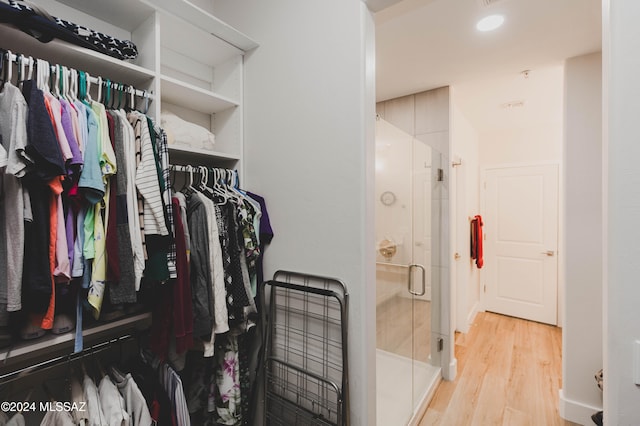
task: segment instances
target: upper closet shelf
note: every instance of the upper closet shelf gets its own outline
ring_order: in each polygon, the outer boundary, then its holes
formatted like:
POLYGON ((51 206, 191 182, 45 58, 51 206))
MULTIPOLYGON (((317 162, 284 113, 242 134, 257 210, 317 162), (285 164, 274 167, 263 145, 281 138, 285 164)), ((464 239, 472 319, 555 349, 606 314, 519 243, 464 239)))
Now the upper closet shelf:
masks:
POLYGON ((99 76, 119 82, 136 85, 140 85, 147 82, 156 76, 154 72, 134 64, 119 60, 103 54, 59 40, 53 40, 47 43, 43 43, 17 29, 7 25, 0 24, 0 48, 12 50, 12 53, 29 55, 46 60, 53 64, 63 65, 81 71, 85 71, 94 76, 99 76))
POLYGON ((203 149, 193 148, 188 146, 177 144, 168 144, 170 155, 176 155, 180 157, 188 159, 211 160, 232 161, 234 162, 240 159, 240 155, 229 154, 216 151, 211 151, 203 149))
POLYGON ((126 0, 110 0, 106 1, 102 0, 57 0, 58 2, 85 13, 89 15, 94 16, 117 27, 125 29, 132 33, 139 25, 155 12, 155 8, 146 1, 126 0))
MULTIPOLYGON (((218 38, 243 51, 247 51, 259 46, 256 42, 206 11, 186 0, 59 0, 60 2, 93 16, 99 16, 104 20, 122 28, 132 30, 149 16, 150 12, 157 10, 161 11, 170 16, 181 19, 209 34, 218 38)), ((178 37, 181 33, 164 33, 165 37, 178 37)), ((199 40, 191 40, 189 44, 202 45, 199 40)))
POLYGON ((222 96, 216 94, 212 92, 167 76, 161 76, 161 86, 162 100, 173 104, 184 105, 194 110, 210 114, 215 113, 235 107, 239 105, 238 103, 222 96))
MULTIPOLYGON (((187 0, 140 0, 149 4, 154 5, 168 14, 182 19, 199 28, 205 32, 223 40, 241 50, 245 52, 258 47, 258 43, 229 25, 187 0)), ((193 43, 199 42, 194 39, 193 43)))

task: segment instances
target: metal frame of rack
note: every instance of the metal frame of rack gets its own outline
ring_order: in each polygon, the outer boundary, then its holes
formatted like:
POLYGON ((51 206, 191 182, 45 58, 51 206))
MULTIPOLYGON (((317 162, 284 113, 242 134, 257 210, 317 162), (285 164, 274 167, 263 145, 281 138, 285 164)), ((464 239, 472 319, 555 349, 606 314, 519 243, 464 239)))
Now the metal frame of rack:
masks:
POLYGON ((349 424, 347 340, 348 294, 345 284, 337 279, 286 271, 277 271, 273 280, 264 283, 261 289, 263 323, 266 328, 266 339, 264 359, 265 377, 265 420, 267 425, 333 425, 340 426, 349 424))

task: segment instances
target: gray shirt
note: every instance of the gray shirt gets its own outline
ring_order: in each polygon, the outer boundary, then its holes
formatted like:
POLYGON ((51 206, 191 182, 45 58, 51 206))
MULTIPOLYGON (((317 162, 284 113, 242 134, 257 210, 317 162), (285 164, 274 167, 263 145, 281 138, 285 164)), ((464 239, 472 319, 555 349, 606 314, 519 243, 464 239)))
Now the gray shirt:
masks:
POLYGON ((6 305, 7 311, 17 311, 21 309, 21 298, 24 252, 24 189, 19 179, 26 173, 28 158, 24 152, 27 142, 26 122, 27 118, 27 103, 19 89, 7 82, 0 94, 0 132, 2 144, 7 153, 7 166, 3 177, 0 204, 0 230, 4 234, 0 246, 0 277, 5 277, 0 285, 0 304, 6 305))

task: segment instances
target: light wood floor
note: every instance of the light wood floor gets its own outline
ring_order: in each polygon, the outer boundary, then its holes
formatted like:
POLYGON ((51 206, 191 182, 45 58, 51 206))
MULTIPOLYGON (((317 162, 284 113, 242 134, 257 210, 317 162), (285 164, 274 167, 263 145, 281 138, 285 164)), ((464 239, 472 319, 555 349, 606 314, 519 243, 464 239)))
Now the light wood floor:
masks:
POLYGON ((419 425, 466 426, 473 425, 482 426, 575 425, 560 418, 558 411, 558 391, 561 387, 561 328, 491 313, 479 313, 468 334, 456 334, 455 351, 458 362, 458 374, 455 381, 441 383, 419 425))

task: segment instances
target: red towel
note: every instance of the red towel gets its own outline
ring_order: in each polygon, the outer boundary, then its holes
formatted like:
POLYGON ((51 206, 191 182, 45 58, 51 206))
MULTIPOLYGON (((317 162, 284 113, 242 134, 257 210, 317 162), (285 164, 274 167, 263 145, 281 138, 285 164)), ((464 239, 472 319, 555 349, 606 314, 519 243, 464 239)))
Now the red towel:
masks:
POLYGON ((476 215, 471 222, 471 234, 470 238, 471 258, 476 260, 476 264, 478 269, 482 268, 484 263, 483 258, 483 235, 482 228, 483 224, 482 219, 480 215, 476 215))

